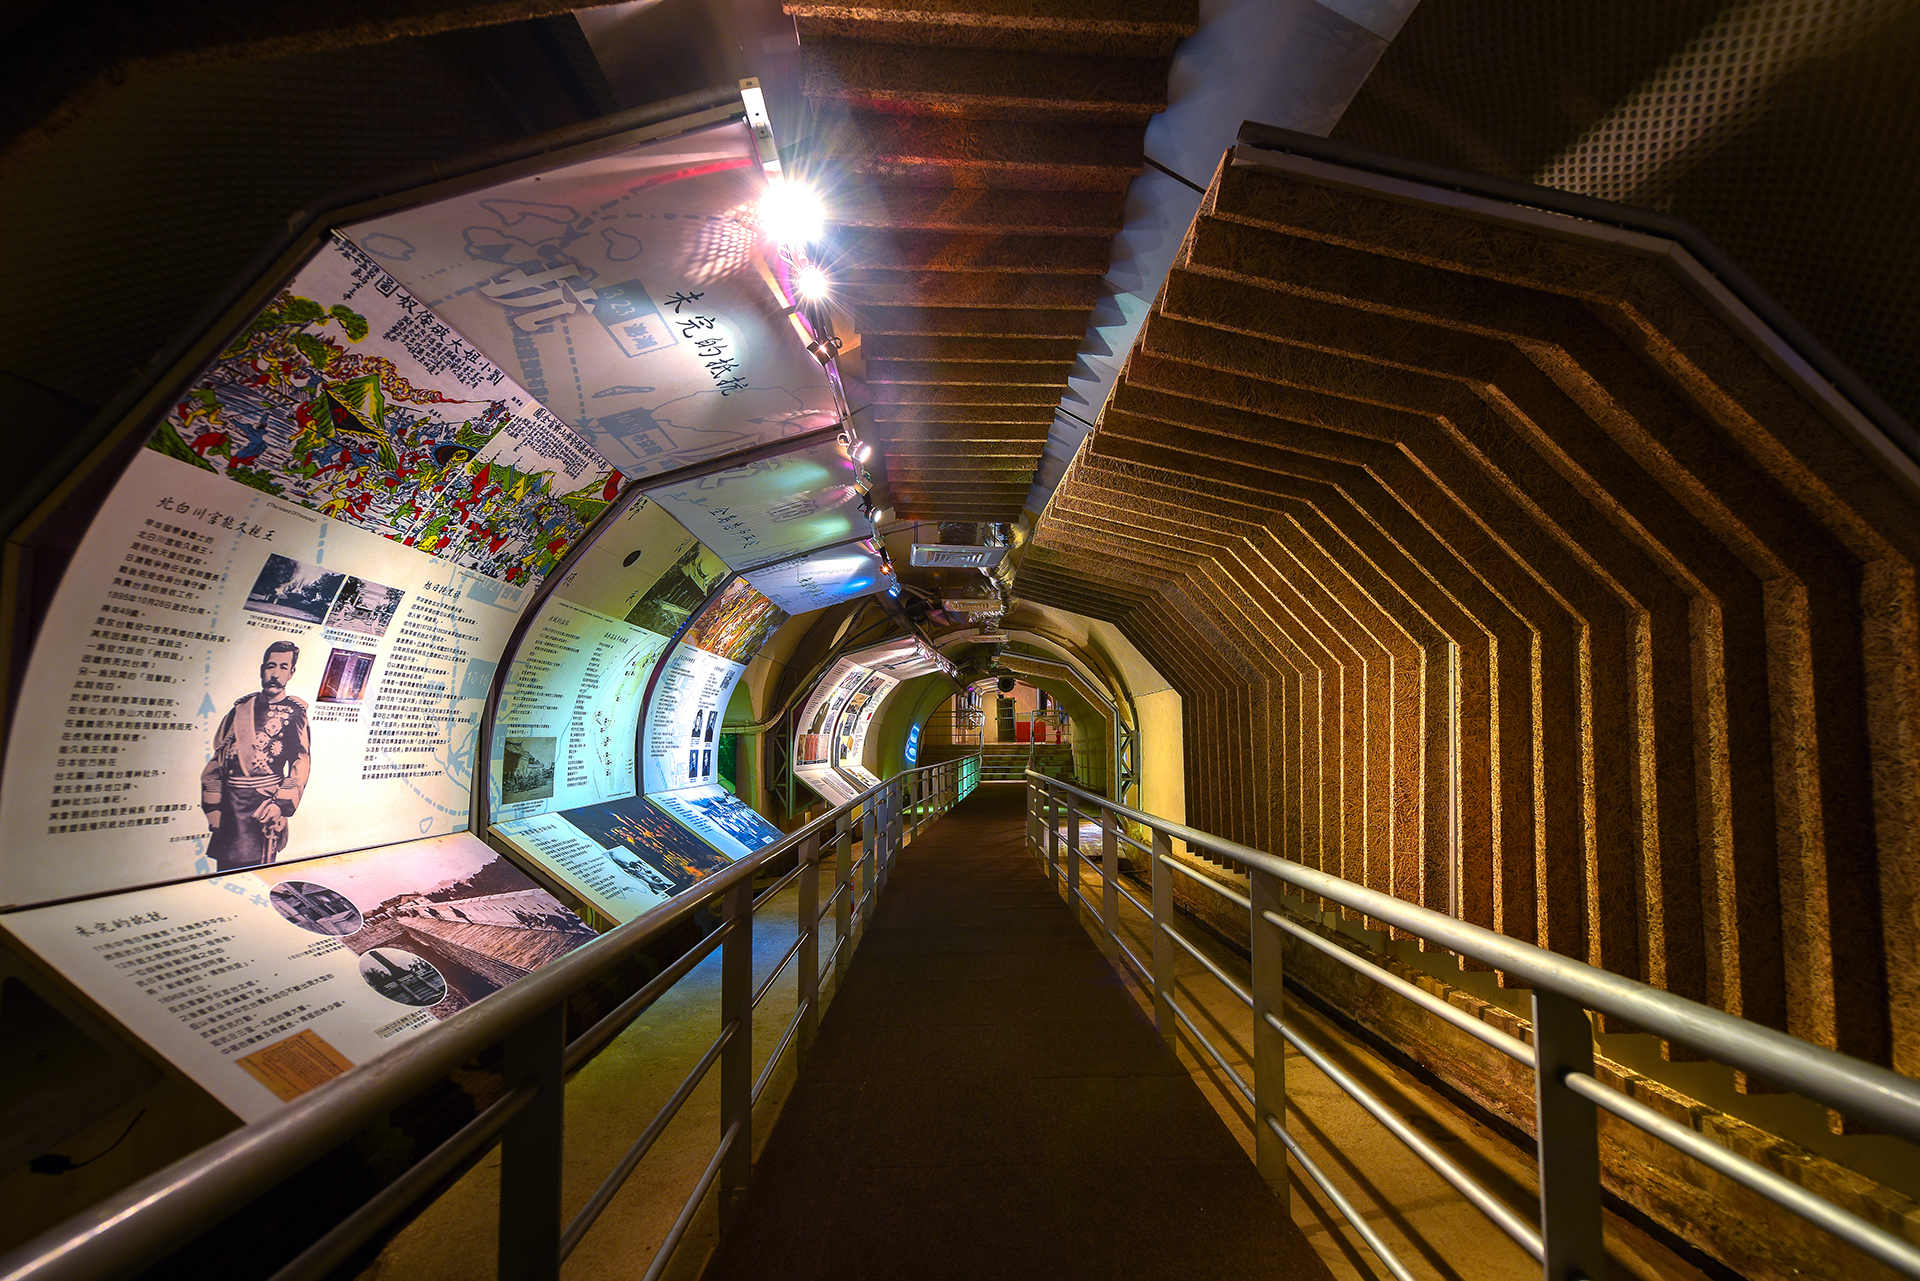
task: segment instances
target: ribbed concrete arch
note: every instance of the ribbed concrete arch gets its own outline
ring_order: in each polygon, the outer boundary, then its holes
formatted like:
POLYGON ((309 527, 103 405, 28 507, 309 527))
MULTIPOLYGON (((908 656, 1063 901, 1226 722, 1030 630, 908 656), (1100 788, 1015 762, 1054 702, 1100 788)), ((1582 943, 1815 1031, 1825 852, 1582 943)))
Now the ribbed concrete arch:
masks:
POLYGON ((1409 185, 1374 182, 1245 147, 1222 164, 1102 417, 1038 528, 1016 585, 1024 597, 1107 616, 1165 671, 1187 700, 1190 822, 1868 1058, 1920 1071, 1920 644, 1914 568, 1920 557, 1920 493, 1906 460, 1669 241, 1409 185))

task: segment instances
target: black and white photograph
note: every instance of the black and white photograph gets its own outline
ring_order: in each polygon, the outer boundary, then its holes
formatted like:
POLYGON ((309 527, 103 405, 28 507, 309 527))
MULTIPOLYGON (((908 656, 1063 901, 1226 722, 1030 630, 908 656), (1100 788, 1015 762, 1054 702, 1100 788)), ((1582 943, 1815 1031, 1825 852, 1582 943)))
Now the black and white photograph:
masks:
POLYGON ((249 592, 244 608, 252 612, 317 625, 324 621, 347 575, 277 554, 268 557, 249 592))
POLYGON ((400 1004, 417 1007, 432 1007, 446 998, 447 986, 439 971, 428 961, 411 953, 393 948, 373 948, 361 956, 359 967, 362 978, 378 995, 400 1004))
POLYGON ((345 580, 326 619, 327 627, 362 634, 375 638, 383 636, 396 613, 404 592, 400 589, 349 576, 345 580))
POLYGON ((287 880, 272 886, 269 896, 272 906, 287 921, 310 932, 337 937, 353 934, 364 928, 364 920, 356 905, 343 894, 325 885, 308 881, 287 880))
POLYGON ((357 704, 363 700, 368 679, 376 656, 371 652, 334 648, 330 653, 322 675, 316 701, 325 704, 357 704))
POLYGON ((506 736, 502 756, 502 799, 506 805, 551 798, 554 794, 555 760, 558 740, 556 736, 506 736))
POLYGON ((779 830, 735 796, 724 792, 712 795, 686 795, 686 802, 705 816, 707 820, 739 841, 750 850, 775 842, 782 836, 779 830))

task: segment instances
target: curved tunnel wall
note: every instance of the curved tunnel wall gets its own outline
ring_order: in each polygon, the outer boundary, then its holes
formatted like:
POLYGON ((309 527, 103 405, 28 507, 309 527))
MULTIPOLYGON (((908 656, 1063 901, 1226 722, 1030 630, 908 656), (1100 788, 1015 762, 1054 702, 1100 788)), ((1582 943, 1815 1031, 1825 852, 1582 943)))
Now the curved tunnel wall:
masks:
POLYGON ((1016 585, 1023 596, 1112 621, 1177 685, 1185 705, 1188 822, 1860 1056, 1920 1073, 1920 739, 1914 574, 1920 536, 1914 465, 1669 241, 1401 182, 1388 192, 1347 172, 1244 147, 1223 162, 1105 412, 1038 530, 1016 585))

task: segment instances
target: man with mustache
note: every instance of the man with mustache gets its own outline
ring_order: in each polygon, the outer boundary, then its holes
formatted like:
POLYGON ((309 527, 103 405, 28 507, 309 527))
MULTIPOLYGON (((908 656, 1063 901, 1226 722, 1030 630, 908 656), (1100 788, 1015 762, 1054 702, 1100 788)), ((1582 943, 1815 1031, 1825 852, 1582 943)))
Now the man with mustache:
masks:
POLYGON ((206 854, 222 872, 272 862, 287 843, 287 820, 300 804, 310 769, 310 740, 306 702, 287 693, 299 656, 298 646, 288 641, 276 641, 266 648, 261 667, 261 690, 238 699, 217 728, 211 757, 201 774, 202 804, 212 833, 206 854))

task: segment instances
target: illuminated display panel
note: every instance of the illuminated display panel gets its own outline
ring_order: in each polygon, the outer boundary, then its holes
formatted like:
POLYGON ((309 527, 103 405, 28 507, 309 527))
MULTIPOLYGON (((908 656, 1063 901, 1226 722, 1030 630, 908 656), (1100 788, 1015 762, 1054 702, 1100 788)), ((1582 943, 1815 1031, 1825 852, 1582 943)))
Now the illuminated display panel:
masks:
POLYGON ((16 712, 0 807, 9 837, 0 872, 0 904, 11 906, 95 894, 456 831, 467 826, 479 718, 500 652, 529 591, 606 508, 607 465, 498 369, 439 325, 394 279, 337 239, 326 244, 234 343, 200 375, 121 476, 69 565, 37 641, 16 712))
POLYGON ((543 605, 509 666, 495 718, 491 765, 493 822, 499 822, 636 794, 635 741, 644 690, 672 637, 726 575, 725 565, 660 508, 639 497, 600 532, 543 605))
POLYGON ((756 219, 764 181, 748 125, 734 120, 631 146, 353 224, 346 233, 631 478, 656 474, 840 422, 830 375, 805 349, 777 263, 769 262, 756 219))
POLYGON ((715 783, 719 727, 733 689, 751 657, 786 617, 783 611, 738 579, 707 604, 662 666, 646 712, 642 740, 642 788, 648 795, 715 783))
POLYGON ((261 1119, 306 1091, 370 1059, 596 936, 579 918, 476 837, 463 833, 378 849, 240 872, 10 914, 5 927, 89 994, 110 1014, 246 1121, 261 1119))
POLYGON ((738 570, 801 555, 830 544, 872 537, 872 523, 862 512, 859 472, 836 432, 802 447, 645 491, 648 495, 738 570))
POLYGON ((645 797, 631 796, 618 800, 499 823, 493 831, 542 866, 602 913, 617 922, 628 922, 730 863, 730 857, 688 830, 645 797))
POLYGON ((793 615, 890 589, 896 581, 873 539, 860 539, 763 565, 745 572, 746 580, 793 615))

